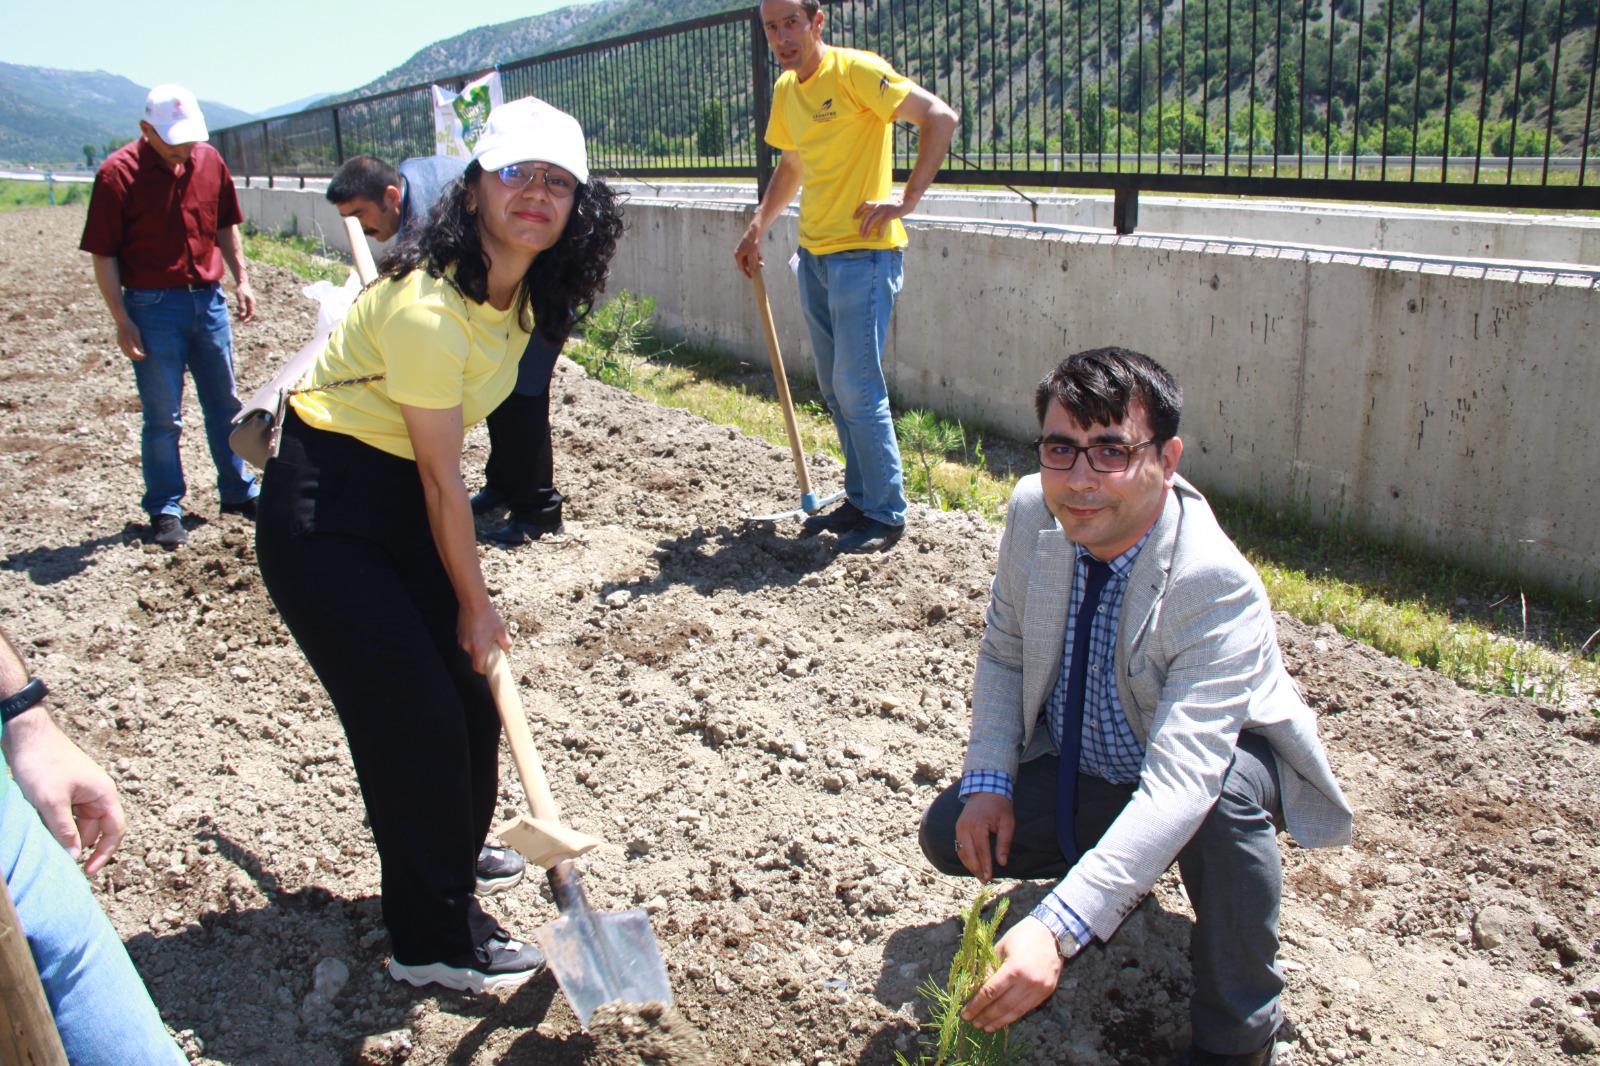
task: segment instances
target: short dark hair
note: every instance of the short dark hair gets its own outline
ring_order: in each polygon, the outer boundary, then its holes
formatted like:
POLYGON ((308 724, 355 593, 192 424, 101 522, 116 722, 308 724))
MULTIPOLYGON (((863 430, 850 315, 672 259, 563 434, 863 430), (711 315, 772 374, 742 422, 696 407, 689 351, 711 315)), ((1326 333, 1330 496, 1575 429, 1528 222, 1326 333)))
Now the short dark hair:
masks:
MULTIPOLYGON (((588 182, 578 184, 567 223, 558 241, 536 257, 526 273, 515 302, 520 320, 551 344, 559 347, 574 326, 588 316, 607 279, 609 264, 625 228, 619 196, 601 177, 592 174, 588 182)), ((467 297, 481 304, 488 300, 488 260, 479 235, 476 218, 467 206, 467 192, 485 173, 478 161, 473 159, 458 178, 448 184, 430 210, 427 222, 404 235, 379 264, 381 274, 397 281, 418 268, 439 279, 454 267, 454 285, 467 297)))
POLYGON ((348 204, 358 197, 382 205, 386 187, 400 187, 400 176, 396 168, 376 158, 365 156, 355 156, 345 161, 335 173, 325 193, 326 199, 336 205, 348 204))
POLYGON ((1139 404, 1146 413, 1154 439, 1163 444, 1178 434, 1182 403, 1181 389, 1168 371, 1147 356, 1125 348, 1107 347, 1080 352, 1062 359, 1038 384, 1035 400, 1038 419, 1042 427, 1052 399, 1061 404, 1065 411, 1081 424, 1115 425, 1125 420, 1132 405, 1139 404))
MULTIPOLYGON (((800 4, 807 14, 809 20, 814 20, 821 8, 821 0, 799 0, 800 4)), ((758 12, 761 4, 758 2, 757 5, 758 12)))

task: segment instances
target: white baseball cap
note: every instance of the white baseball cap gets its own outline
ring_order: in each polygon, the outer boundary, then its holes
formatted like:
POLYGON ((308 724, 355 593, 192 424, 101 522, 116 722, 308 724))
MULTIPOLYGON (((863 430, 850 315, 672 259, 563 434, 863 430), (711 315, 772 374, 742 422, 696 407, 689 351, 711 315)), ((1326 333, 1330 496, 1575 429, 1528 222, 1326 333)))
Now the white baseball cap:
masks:
POLYGON ((182 144, 209 141, 208 128, 195 96, 188 90, 176 84, 163 84, 152 88, 147 96, 144 109, 144 121, 150 124, 162 140, 169 144, 182 144))
POLYGON ((586 146, 582 128, 574 117, 538 98, 527 97, 505 103, 491 110, 474 148, 473 158, 486 170, 496 170, 516 162, 539 161, 558 166, 570 172, 581 184, 589 181, 586 146))

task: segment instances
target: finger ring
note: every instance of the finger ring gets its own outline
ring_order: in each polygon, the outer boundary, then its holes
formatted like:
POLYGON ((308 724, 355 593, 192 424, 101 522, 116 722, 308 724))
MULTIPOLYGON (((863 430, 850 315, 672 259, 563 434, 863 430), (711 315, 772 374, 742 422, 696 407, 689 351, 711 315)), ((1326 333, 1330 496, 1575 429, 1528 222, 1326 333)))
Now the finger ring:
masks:
POLYGON ((962 849, 963 845, 961 840, 957 839, 954 846, 954 850, 959 853, 962 849))

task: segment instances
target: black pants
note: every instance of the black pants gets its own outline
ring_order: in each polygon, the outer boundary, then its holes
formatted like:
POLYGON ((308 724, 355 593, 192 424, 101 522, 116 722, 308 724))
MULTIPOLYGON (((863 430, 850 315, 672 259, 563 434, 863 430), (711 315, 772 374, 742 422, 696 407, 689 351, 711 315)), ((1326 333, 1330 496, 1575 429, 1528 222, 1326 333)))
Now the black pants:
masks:
POLYGON ((553 451, 549 410, 550 394, 548 390, 536 396, 512 394, 486 419, 491 449, 485 468, 486 488, 503 493, 507 499, 513 519, 549 531, 561 525, 564 497, 553 487, 553 451))
MULTIPOLYGON (((1277 763, 1269 743, 1255 733, 1242 732, 1219 799, 1194 836, 1178 855, 1179 870, 1197 916, 1190 943, 1194 988, 1190 1006, 1193 1040, 1202 1049, 1220 1054, 1246 1054, 1262 1048, 1283 1019, 1278 998, 1284 983, 1276 960, 1282 872, 1276 835, 1282 820, 1277 763)), ((996 877, 1059 880, 1070 870, 1055 838, 1057 756, 1044 755, 1021 765, 1014 786, 1015 831, 1008 866, 995 866, 996 877)), ((1074 831, 1080 849, 1090 849, 1115 821, 1134 794, 1136 786, 1115 784, 1079 773, 1074 831)), ((955 825, 964 807, 957 782, 937 796, 923 817, 919 839, 924 854, 940 872, 953 876, 971 876, 954 852, 955 825)))
POLYGON ((498 784, 499 720, 489 687, 456 642, 457 599, 432 541, 416 462, 392 456, 348 436, 311 428, 291 412, 286 420, 280 455, 265 468, 257 528, 257 557, 267 591, 334 704, 346 734, 382 867, 382 906, 396 960, 421 965, 469 952, 498 928, 474 897, 475 861, 494 817, 498 784))

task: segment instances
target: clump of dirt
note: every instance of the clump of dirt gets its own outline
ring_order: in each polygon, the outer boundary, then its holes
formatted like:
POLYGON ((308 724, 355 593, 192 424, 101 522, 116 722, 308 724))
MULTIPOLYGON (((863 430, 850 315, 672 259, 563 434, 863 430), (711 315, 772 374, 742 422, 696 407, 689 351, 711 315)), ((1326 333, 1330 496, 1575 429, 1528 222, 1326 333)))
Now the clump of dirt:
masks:
MULTIPOLYGON (((913 508, 906 537, 884 555, 840 559, 820 539, 744 520, 794 502, 789 452, 597 383, 563 361, 552 386, 558 487, 569 497, 566 534, 510 551, 481 549, 485 577, 518 638, 510 658, 553 791, 570 823, 607 842, 579 862, 595 909, 649 912, 683 1021, 727 1066, 890 1066, 925 1021, 918 984, 947 972, 974 884, 933 874, 916 848, 917 819, 938 790, 959 776, 976 654, 1000 531, 975 518, 913 508)), ((247 522, 221 514, 191 389, 184 439, 191 544, 170 554, 144 542, 134 383, 77 243, 84 211, 70 207, 0 214, 0 322, 0 394, 0 618, 51 685, 57 719, 117 780, 129 813, 128 837, 97 891, 166 1018, 196 1063, 336 1066, 364 1036, 411 1064, 591 1065, 645 1046, 607 1046, 581 1029, 551 976, 491 997, 413 988, 388 978, 377 864, 345 743, 326 696, 264 596, 247 522)), ((1472 692, 1338 635, 1278 618, 1284 657, 1319 715, 1332 762, 1357 811, 1353 846, 1311 853, 1285 842, 1283 1063, 1548 1063, 1600 1044, 1594 1016, 1600 1005, 1600 732, 1592 716, 1472 692)), ((1035 1064, 1162 1065, 1187 1041, 1189 907, 1172 873, 1112 939, 1069 962, 1056 995, 1016 1027, 1035 1064)), ((240 391, 251 392, 311 334, 314 310, 296 277, 257 262, 258 321, 236 327, 240 391)), ((510 931, 525 937, 557 915, 539 877, 484 904, 510 931)), ((1015 921, 1050 887, 1000 884, 1015 921)), ((470 486, 480 484, 487 436, 472 432, 463 462, 470 486)), ((524 807, 509 759, 502 762, 502 819, 524 807)), ((837 464, 813 462, 819 491, 838 485, 837 464)))
POLYGON ((601 1066, 719 1066, 708 1051, 699 1033, 689 1026, 672 1006, 658 1001, 637 1004, 613 1003, 598 1007, 590 1017, 588 1028, 596 1049, 594 1063, 601 1066))

